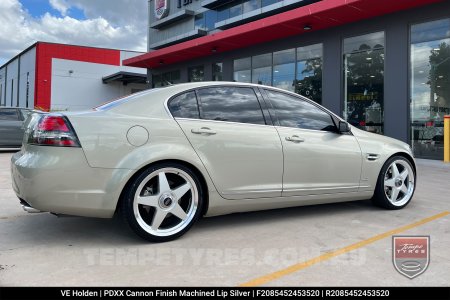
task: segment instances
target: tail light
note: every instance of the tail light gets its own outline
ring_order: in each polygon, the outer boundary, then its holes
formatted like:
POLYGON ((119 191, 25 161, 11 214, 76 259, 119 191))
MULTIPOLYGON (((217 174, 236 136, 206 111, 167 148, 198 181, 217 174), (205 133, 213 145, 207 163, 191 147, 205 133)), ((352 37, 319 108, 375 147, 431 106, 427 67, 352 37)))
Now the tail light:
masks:
POLYGON ((28 137, 28 143, 30 144, 46 146, 71 147, 80 147, 80 144, 74 130, 69 121, 65 116, 59 115, 43 115, 39 120, 34 126, 31 131, 28 137))

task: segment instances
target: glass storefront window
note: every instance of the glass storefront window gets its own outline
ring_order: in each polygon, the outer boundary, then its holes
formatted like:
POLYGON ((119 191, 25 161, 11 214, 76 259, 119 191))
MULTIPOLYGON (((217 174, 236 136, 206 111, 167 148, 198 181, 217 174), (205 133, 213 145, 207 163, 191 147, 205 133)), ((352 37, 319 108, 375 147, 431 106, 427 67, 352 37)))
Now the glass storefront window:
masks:
POLYGON ((213 10, 209 10, 204 13, 205 19, 205 26, 206 30, 210 31, 215 29, 215 24, 217 21, 217 11, 213 10))
POLYGON ((230 18, 230 9, 227 7, 219 7, 217 10, 217 22, 219 22, 230 18))
POLYGON ((213 63, 212 68, 212 80, 215 81, 222 81, 223 79, 223 63, 213 63))
POLYGON ((162 76, 160 75, 153 75, 152 78, 152 87, 155 88, 162 87, 162 76))
POLYGON ((411 140, 414 153, 417 157, 433 159, 443 159, 443 116, 450 114, 450 19, 444 19, 411 26, 411 129, 411 140))
POLYGON ((279 2, 281 2, 281 0, 262 0, 261 6, 263 7, 279 2))
POLYGON ((322 57, 323 47, 321 43, 298 48, 297 49, 297 70, 296 79, 294 83, 296 93, 302 95, 320 104, 322 100, 322 57))
POLYGON ((251 75, 252 81, 250 82, 265 85, 272 85, 272 53, 267 53, 269 54, 264 54, 252 57, 252 71, 251 75))
POLYGON ((224 12, 220 12, 220 13, 214 10, 209 10, 202 13, 195 15, 194 22, 194 28, 199 29, 203 29, 209 31, 214 30, 215 28, 215 24, 218 20, 218 18, 219 14, 223 14, 221 16, 223 17, 224 12))
POLYGON ((162 74, 158 74, 152 75, 152 87, 155 88, 165 86, 172 84, 175 84, 180 83, 181 75, 180 77, 180 72, 181 71, 177 70, 175 71, 167 72, 162 74))
POLYGON ((241 82, 250 83, 251 81, 251 58, 249 57, 245 58, 234 60, 234 81, 241 82))
POLYGON ((276 87, 291 91, 294 91, 295 71, 295 49, 289 49, 287 50, 279 51, 273 53, 273 86, 276 87))
POLYGON ((237 4, 229 8, 229 17, 232 18, 238 16, 242 14, 242 3, 237 4))
POLYGON ((204 14, 202 13, 195 15, 194 21, 194 25, 195 29, 205 29, 205 21, 204 14))
POLYGON ((175 84, 180 83, 181 76, 180 75, 180 71, 178 70, 170 72, 168 72, 163 74, 163 86, 171 84, 175 84))
POLYGON ((242 71, 238 71, 234 72, 234 81, 239 82, 250 83, 251 81, 251 70, 240 70, 242 71))
POLYGON ((204 80, 204 67, 202 66, 195 66, 193 67, 189 67, 188 70, 188 81, 191 82, 200 82, 204 80))
POLYGON ((243 4, 243 13, 247 13, 255 10, 261 7, 261 0, 248 0, 250 1, 245 1, 243 4))
POLYGON ((277 87, 300 94, 321 104, 322 94, 322 44, 315 44, 308 46, 294 49, 290 49, 254 56, 250 58, 239 59, 234 61, 234 80, 241 82, 249 82, 277 87))
POLYGON ((384 31, 370 34, 344 39, 344 93, 345 97, 344 112, 344 116, 348 122, 357 127, 368 131, 383 134, 384 108, 384 31))

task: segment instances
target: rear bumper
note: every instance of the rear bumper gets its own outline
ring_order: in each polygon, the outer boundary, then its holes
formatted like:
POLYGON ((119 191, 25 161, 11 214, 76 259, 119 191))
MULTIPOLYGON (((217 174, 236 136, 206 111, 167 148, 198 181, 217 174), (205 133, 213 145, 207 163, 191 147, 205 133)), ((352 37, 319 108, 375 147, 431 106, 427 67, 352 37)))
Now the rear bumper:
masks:
POLYGON ((131 171, 123 169, 115 169, 93 168, 88 165, 83 150, 79 148, 48 147, 27 145, 24 149, 14 155, 11 160, 11 172, 13 189, 19 198, 25 201, 36 210, 71 215, 108 218, 113 216, 122 189, 131 171))

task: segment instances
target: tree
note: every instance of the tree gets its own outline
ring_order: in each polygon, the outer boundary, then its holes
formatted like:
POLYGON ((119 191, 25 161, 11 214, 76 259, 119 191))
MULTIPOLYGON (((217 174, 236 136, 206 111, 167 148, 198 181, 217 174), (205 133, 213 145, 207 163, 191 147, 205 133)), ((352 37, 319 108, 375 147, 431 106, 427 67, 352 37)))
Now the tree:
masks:
MULTIPOLYGON (((304 67, 302 71, 301 69, 301 74, 304 75, 304 78, 300 80, 298 79, 294 80, 294 85, 295 93, 302 95, 320 103, 322 98, 322 58, 311 58, 304 61, 304 67)), ((296 64, 300 66, 300 62, 296 64)))
POLYGON ((444 42, 442 42, 439 47, 431 50, 431 54, 429 58, 430 70, 427 84, 430 85, 430 101, 431 115, 442 120, 443 114, 450 114, 450 45, 444 42))

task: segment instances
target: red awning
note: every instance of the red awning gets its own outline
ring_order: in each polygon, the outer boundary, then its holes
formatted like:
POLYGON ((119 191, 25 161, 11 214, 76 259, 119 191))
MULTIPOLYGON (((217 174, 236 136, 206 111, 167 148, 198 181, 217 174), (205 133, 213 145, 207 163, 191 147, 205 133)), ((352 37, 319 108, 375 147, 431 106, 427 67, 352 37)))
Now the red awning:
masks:
POLYGON ((329 28, 398 11, 442 1, 444 0, 324 0, 312 4, 294 9, 235 27, 216 33, 177 44, 128 59, 124 60, 123 64, 128 66, 148 68, 155 68, 210 55, 233 50, 305 33, 305 24, 313 27, 308 32, 329 28))

